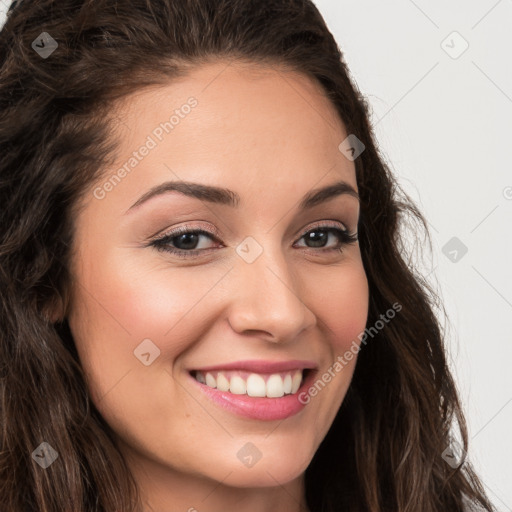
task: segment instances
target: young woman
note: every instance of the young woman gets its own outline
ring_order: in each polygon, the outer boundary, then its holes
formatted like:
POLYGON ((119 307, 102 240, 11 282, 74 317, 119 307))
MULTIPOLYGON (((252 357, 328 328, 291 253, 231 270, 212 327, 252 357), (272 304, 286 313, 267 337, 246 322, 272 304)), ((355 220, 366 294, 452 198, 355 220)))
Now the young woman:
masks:
POLYGON ((422 215, 400 189, 379 154, 369 122, 366 101, 351 80, 341 52, 315 6, 308 0, 24 0, 13 8, 0 35, 0 203, 3 209, 0 224, 0 420, 0 509, 12 512, 168 512, 172 511, 455 512, 474 506, 494 511, 466 457, 467 431, 456 389, 446 363, 436 295, 408 263, 399 229, 409 214, 426 230, 422 215), (461 442, 458 451, 451 441, 455 430, 461 442))

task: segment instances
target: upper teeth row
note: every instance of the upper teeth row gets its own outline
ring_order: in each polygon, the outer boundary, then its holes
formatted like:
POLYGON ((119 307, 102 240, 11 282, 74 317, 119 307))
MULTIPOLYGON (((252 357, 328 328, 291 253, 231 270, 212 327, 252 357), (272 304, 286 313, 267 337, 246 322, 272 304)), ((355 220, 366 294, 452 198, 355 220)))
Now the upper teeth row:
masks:
POLYGON ((199 371, 195 371, 195 378, 200 382, 221 391, 228 391, 234 394, 246 394, 253 397, 281 397, 287 394, 291 394, 296 393, 302 382, 302 370, 296 370, 279 374, 263 375, 255 373, 221 371, 204 373, 199 371))

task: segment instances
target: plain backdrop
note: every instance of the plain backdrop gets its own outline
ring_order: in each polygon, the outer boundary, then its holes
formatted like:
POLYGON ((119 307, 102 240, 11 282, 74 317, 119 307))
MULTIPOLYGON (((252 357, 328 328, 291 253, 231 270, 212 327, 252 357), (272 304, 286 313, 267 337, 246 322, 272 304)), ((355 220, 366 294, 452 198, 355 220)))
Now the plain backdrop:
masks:
POLYGON ((449 322, 447 338, 450 360, 460 392, 468 423, 470 441, 468 454, 482 478, 491 499, 499 511, 512 511, 512 244, 512 0, 430 1, 395 0, 391 1, 315 0, 343 52, 354 79, 371 104, 376 136, 383 152, 405 191, 415 200, 428 221, 433 244, 433 254, 426 253, 422 268, 443 298, 449 322))
MULTIPOLYGON (((440 294, 447 312, 447 342, 450 364, 454 373, 468 421, 470 442, 468 456, 482 477, 490 497, 501 512, 512 511, 512 277, 512 0, 450 1, 428 0, 315 0, 342 51, 354 79, 372 107, 372 121, 381 151, 404 189, 417 204, 428 221, 434 249, 417 260, 419 268, 440 294)), ((4 22, 8 1, 0 0, 0 25, 4 22)))

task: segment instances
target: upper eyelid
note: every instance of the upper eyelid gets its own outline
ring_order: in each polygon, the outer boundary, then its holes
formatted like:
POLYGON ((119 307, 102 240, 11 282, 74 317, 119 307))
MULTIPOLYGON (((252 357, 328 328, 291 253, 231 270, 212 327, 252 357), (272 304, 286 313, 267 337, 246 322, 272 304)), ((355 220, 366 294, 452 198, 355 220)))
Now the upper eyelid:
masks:
POLYGON ((340 225, 342 225, 344 230, 349 231, 349 228, 342 222, 337 220, 327 219, 322 221, 318 221, 309 226, 302 231, 300 235, 301 237, 313 229, 318 228, 339 228, 340 225), (336 226, 332 225, 336 222, 336 226))

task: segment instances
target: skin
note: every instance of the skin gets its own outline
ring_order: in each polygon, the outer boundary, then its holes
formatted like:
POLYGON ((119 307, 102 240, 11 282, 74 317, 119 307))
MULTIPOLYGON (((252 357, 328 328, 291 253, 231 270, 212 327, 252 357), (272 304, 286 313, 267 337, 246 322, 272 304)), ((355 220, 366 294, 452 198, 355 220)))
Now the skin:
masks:
MULTIPOLYGON (((323 374, 365 329, 368 311, 368 285, 357 241, 331 252, 307 242, 304 231, 330 220, 336 227, 356 232, 359 215, 359 201, 345 193, 300 214, 296 206, 307 192, 344 179, 357 190, 355 165, 337 149, 348 133, 319 85, 299 73, 266 66, 219 61, 202 65, 179 81, 139 91, 118 104, 116 134, 121 140, 118 161, 105 172, 107 178, 124 163, 155 128, 193 95, 199 103, 135 168, 101 200, 93 196, 93 188, 85 194, 81 212, 77 215, 72 266, 73 283, 69 322, 88 381, 93 402, 117 435, 117 439, 141 490, 145 511, 226 511, 255 512, 307 510, 304 497, 304 473, 332 422, 351 382, 356 356, 300 412, 286 420, 268 421, 249 419, 226 411, 206 397, 189 377, 188 369, 242 360, 314 360, 323 374), (239 208, 213 204, 173 192, 161 195, 125 213, 146 191, 162 182, 184 180, 229 188, 241 196, 239 208), (197 246, 205 254, 184 259, 146 245, 150 239, 179 226, 219 231, 219 236, 201 237, 197 246), (134 350, 147 337, 160 349, 160 355, 147 367, 134 354, 134 350), (250 265, 234 249, 250 235, 264 250, 250 265), (238 459, 237 452, 249 441, 263 454, 260 460, 249 469, 238 459)), ((323 244, 327 248, 339 247, 339 240, 333 231, 323 244)))

